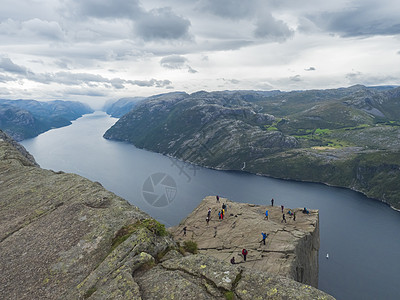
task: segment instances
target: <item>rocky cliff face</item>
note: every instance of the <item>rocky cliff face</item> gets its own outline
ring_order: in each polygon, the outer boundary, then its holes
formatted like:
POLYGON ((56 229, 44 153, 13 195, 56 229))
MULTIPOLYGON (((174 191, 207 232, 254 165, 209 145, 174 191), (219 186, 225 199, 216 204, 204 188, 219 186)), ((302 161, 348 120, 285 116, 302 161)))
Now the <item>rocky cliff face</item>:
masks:
POLYGON ((33 100, 8 100, 0 99, 0 129, 4 131, 18 141, 25 139, 34 137, 50 129, 70 125, 72 120, 76 119, 84 114, 94 112, 88 106, 78 102, 68 101, 62 101, 58 100, 49 102, 41 102, 33 100))
POLYGON ((222 198, 217 203, 215 196, 205 198, 191 214, 177 226, 170 229, 177 241, 192 240, 197 242, 200 253, 212 256, 229 263, 233 256, 237 264, 251 270, 258 270, 266 273, 288 277, 299 282, 308 284, 317 287, 318 283, 318 266, 319 230, 318 211, 311 210, 309 214, 303 214, 300 208, 290 210, 296 213, 296 220, 286 212, 290 209, 284 208, 286 222, 283 222, 281 207, 273 206, 261 206, 243 203, 238 203, 222 198), (217 215, 223 202, 228 206, 224 219, 220 220, 217 215), (247 259, 244 263, 241 252, 244 247, 248 250, 247 259), (206 221, 207 210, 211 208, 211 219, 207 225, 206 221), (261 242, 262 238, 261 232, 268 234, 265 245, 261 242), (188 230, 185 237, 182 230, 185 226, 188 230), (269 210, 269 216, 266 220, 265 210, 269 210))
POLYGON ((303 285, 290 279, 254 270, 245 269, 238 265, 233 266, 215 258, 202 255, 183 255, 174 239, 166 232, 163 226, 135 207, 105 189, 98 183, 90 181, 77 175, 40 169, 23 148, 18 147, 7 137, 2 135, 0 143, 0 296, 5 299, 223 299, 228 296, 232 299, 334 299, 309 285, 303 285))
POLYGON ((188 95, 183 93, 162 95, 149 99, 124 116, 104 134, 104 138, 127 141, 136 146, 178 158, 182 160, 207 167, 228 170, 242 170, 253 173, 280 178, 327 183, 331 185, 350 188, 361 192, 369 197, 381 200, 400 210, 400 187, 394 183, 400 180, 400 108, 400 88, 369 88, 362 86, 354 86, 348 88, 264 94, 250 91, 199 92, 188 95))

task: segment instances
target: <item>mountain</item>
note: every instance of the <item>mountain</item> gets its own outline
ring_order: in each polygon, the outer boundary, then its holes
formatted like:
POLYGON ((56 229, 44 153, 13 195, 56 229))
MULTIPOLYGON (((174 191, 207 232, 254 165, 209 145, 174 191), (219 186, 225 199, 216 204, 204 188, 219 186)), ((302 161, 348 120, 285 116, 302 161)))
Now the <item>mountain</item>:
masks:
POLYGON ((119 118, 130 111, 131 110, 138 104, 146 98, 144 97, 128 97, 126 98, 122 98, 118 100, 115 102, 110 102, 106 103, 103 109, 105 112, 113 117, 119 118))
POLYGON ((160 96, 147 100, 125 115, 104 134, 105 138, 130 142, 135 146, 179 158, 186 161, 208 167, 229 170, 240 170, 280 178, 324 183, 353 189, 385 202, 396 208, 400 208, 400 187, 395 183, 400 181, 400 87, 380 88, 357 85, 348 88, 287 92, 278 92, 274 94, 256 93, 252 91, 206 92, 202 91, 197 93, 160 96))
MULTIPOLYGON (((41 169, 27 152, 0 130, 0 264, 0 287, 2 299, 158 299, 256 299, 266 294, 275 299, 334 299, 322 291, 289 278, 254 270, 251 263, 234 265, 207 255, 189 253, 194 250, 186 244, 180 246, 166 230, 164 226, 125 200, 106 190, 99 184, 77 175, 41 169)), ((287 245, 280 240, 281 249, 287 252, 282 254, 281 264, 287 255, 312 252, 319 244, 310 239, 310 232, 298 230, 296 234, 297 244, 286 233, 287 245)), ((316 273, 314 266, 305 266, 306 262, 299 259, 306 280, 308 268, 316 273)), ((316 238, 320 237, 318 228, 310 228, 316 238)), ((299 269, 299 281, 303 281, 303 272, 299 269)), ((256 257, 249 253, 249 261, 256 257)), ((313 227, 312 223, 307 223, 308 227, 313 227)))
POLYGON ((33 100, 8 100, 0 99, 0 128, 18 141, 25 139, 34 137, 50 129, 66 126, 71 124, 71 120, 74 120, 80 117, 84 114, 93 112, 94 111, 87 106, 78 102, 57 100, 49 102, 41 102, 33 100))

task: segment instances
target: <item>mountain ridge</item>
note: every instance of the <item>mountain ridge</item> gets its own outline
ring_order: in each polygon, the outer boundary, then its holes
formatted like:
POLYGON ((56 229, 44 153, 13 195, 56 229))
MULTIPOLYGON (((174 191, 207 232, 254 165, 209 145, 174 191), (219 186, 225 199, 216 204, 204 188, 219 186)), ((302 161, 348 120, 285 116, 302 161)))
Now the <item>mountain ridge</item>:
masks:
POLYGON ((212 168, 228 170, 242 170, 257 174, 286 179, 317 182, 354 189, 365 194, 369 197, 381 200, 396 208, 400 208, 400 190, 394 182, 400 179, 400 87, 377 89, 358 85, 347 88, 279 93, 267 96, 250 92, 251 102, 246 92, 209 92, 202 91, 191 94, 182 94, 178 97, 169 94, 168 99, 158 96, 151 101, 147 100, 125 115, 104 134, 105 138, 130 142, 135 146, 181 159, 188 162, 212 168))

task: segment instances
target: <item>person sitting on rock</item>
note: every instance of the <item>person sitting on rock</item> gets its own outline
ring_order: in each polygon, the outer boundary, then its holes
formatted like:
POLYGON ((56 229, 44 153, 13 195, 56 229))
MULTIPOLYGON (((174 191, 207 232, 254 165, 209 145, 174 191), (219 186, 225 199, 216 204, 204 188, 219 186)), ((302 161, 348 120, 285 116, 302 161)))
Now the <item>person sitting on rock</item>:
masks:
POLYGON ((291 210, 289 210, 288 213, 291 217, 293 214, 291 210))
POLYGON ((235 264, 235 258, 233 256, 230 261, 232 263, 230 264, 235 264))

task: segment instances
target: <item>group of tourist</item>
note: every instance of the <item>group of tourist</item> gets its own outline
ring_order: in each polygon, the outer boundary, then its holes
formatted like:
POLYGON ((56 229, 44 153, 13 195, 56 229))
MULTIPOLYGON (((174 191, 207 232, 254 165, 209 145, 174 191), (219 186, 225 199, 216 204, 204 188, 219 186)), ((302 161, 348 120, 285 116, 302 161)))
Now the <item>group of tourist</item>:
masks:
MULTIPOLYGON (((218 211, 218 217, 221 222, 223 220, 227 209, 227 206, 224 202, 221 207, 221 210, 218 211)), ((262 238, 259 242, 266 246, 266 240, 268 236, 268 234, 264 232, 261 232, 262 238)), ((286 224, 287 222, 286 217, 284 211, 284 205, 281 205, 281 209, 282 217, 281 223, 285 222, 286 224)), ((296 212, 289 209, 287 213, 290 217, 292 217, 294 222, 296 219, 296 212)), ((244 262, 246 262, 246 259, 248 254, 248 250, 244 248, 243 248, 241 253, 243 257, 244 262)), ((211 220, 211 208, 208 208, 208 210, 206 220, 207 225, 209 225, 209 221, 211 220)), ((265 212, 265 219, 269 220, 269 213, 268 208, 265 212)), ((301 211, 305 214, 309 214, 309 211, 305 208, 301 211)), ((186 232, 187 230, 186 225, 183 229, 183 233, 185 237, 186 236, 186 232)), ((235 264, 236 262, 234 257, 233 256, 230 263, 235 264)), ((220 203, 220 198, 217 194, 216 199, 217 203, 220 203)), ((215 231, 214 237, 216 237, 217 231, 217 227, 214 227, 215 231)), ((271 206, 274 206, 274 200, 272 197, 271 202, 271 206)))

